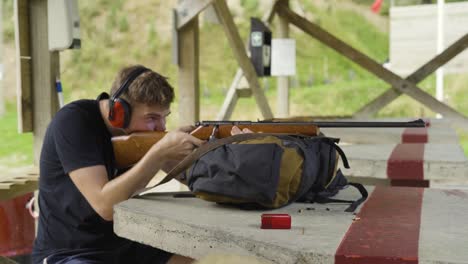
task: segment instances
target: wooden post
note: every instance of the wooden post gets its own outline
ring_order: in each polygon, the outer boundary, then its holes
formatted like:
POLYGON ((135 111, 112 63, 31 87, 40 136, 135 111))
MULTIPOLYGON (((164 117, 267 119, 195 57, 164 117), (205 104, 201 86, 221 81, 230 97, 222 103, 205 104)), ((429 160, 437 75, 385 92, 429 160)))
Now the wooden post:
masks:
POLYGON ((226 36, 233 51, 235 57, 238 62, 241 69, 248 82, 257 103, 264 118, 269 119, 273 118, 273 116, 266 97, 261 88, 254 68, 245 51, 245 48, 231 14, 226 4, 225 0, 217 0, 213 2, 214 7, 225 32, 226 36))
POLYGON ((0 117, 4 115, 5 113, 5 105, 4 98, 5 100, 4 93, 4 72, 3 45, 3 2, 0 2, 0 63, 2 66, 0 70, 0 74, 3 76, 0 79, 0 117))
MULTIPOLYGON (((229 120, 234 110, 236 104, 239 97, 251 97, 252 93, 252 89, 249 87, 243 87, 239 88, 241 81, 244 76, 241 68, 238 68, 236 72, 235 76, 228 91, 224 102, 222 107, 220 111, 217 115, 216 120, 229 120)), ((263 16, 262 20, 265 24, 270 25, 274 17, 276 11, 275 10, 277 5, 280 0, 275 0, 271 5, 268 12, 263 16)), ((248 50, 248 41, 246 44, 248 50)), ((216 10, 213 11, 219 16, 216 12, 216 10)), ((284 1, 290 1, 288 0, 281 0, 284 1)))
MULTIPOLYGON (((277 116, 280 117, 289 117, 289 76, 281 76, 277 78, 277 87, 278 91, 277 96, 278 109, 277 116)), ((287 18, 283 16, 279 15, 279 19, 278 38, 289 38, 289 22, 287 18)), ((289 0, 285 0, 287 1, 282 1, 278 4, 278 8, 289 7, 289 0)))
POLYGON ((199 38, 198 17, 195 17, 184 25, 181 29, 178 30, 179 52, 178 50, 179 58, 179 94, 178 98, 179 104, 179 125, 192 125, 199 120, 199 113, 200 107, 199 100, 199 38))
POLYGON ((59 56, 58 52, 50 52, 48 48, 47 4, 47 0, 28 0, 29 4, 30 20, 30 34, 32 78, 33 118, 34 149, 35 155, 35 164, 38 164, 41 149, 46 129, 52 118, 58 109, 58 101, 55 89, 55 79, 59 70, 59 56))
POLYGON ((228 91, 224 102, 221 109, 216 118, 216 120, 229 120, 234 110, 236 104, 239 97, 237 93, 238 87, 241 80, 243 76, 242 70, 238 69, 234 78, 228 91))
POLYGON ((33 132, 33 113, 31 80, 32 74, 31 69, 30 26, 30 14, 28 2, 27 0, 15 0, 14 8, 15 20, 15 32, 16 54, 17 100, 18 126, 19 133, 33 132))
POLYGON ((191 22, 193 19, 197 18, 200 13, 201 12, 212 4, 213 0, 179 0, 179 3, 176 10, 177 14, 177 18, 176 25, 177 29, 182 29, 186 24, 191 22))

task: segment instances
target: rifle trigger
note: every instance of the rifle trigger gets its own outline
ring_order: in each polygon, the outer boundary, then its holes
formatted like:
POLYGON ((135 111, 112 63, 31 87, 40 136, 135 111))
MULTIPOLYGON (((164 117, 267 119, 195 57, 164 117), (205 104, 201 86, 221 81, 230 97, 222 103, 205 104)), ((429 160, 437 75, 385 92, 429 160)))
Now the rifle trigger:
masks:
POLYGON ((217 123, 216 126, 215 124, 211 134, 209 138, 209 141, 211 141, 218 138, 216 136, 217 134, 219 129, 219 125, 217 123))

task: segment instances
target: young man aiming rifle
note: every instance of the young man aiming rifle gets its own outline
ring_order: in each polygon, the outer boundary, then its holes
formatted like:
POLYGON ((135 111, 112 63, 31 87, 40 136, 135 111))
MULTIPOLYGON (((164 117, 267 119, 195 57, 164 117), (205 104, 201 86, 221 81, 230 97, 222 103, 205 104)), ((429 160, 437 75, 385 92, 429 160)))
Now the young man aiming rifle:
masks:
POLYGON ((34 244, 33 255, 33 263, 182 263, 192 261, 187 258, 133 242, 115 235, 113 231, 113 206, 118 203, 127 199, 138 190, 146 186, 156 173, 161 169, 169 170, 172 166, 205 142, 190 135, 191 127, 182 127, 169 133, 161 140, 152 146, 142 159, 131 168, 118 176, 110 137, 141 131, 165 131, 166 118, 170 113, 170 105, 174 98, 174 91, 166 78, 147 68, 139 65, 122 69, 118 74, 111 88, 111 96, 104 93, 95 100, 77 100, 63 107, 54 117, 47 130, 44 140, 40 160, 39 200, 40 212, 37 237, 34 244))

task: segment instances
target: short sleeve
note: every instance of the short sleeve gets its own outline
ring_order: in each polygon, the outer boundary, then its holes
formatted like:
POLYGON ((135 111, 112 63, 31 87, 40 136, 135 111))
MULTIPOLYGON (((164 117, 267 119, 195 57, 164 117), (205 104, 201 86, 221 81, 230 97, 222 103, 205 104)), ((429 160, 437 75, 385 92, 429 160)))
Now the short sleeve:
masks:
POLYGON ((63 111, 59 111, 59 112, 54 120, 54 132, 53 130, 56 151, 65 173, 67 173, 82 168, 98 165, 105 165, 104 156, 102 152, 104 151, 102 137, 100 140, 97 131, 96 117, 92 117, 87 113, 76 107, 71 107, 63 111))

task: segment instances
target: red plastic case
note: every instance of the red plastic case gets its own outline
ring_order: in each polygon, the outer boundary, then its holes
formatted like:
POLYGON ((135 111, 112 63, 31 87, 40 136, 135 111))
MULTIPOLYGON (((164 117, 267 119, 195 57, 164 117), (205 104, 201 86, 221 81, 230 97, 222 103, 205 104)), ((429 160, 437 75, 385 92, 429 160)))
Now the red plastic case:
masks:
POLYGON ((291 229, 291 216, 288 214, 262 214, 261 219, 261 228, 264 229, 291 229))

